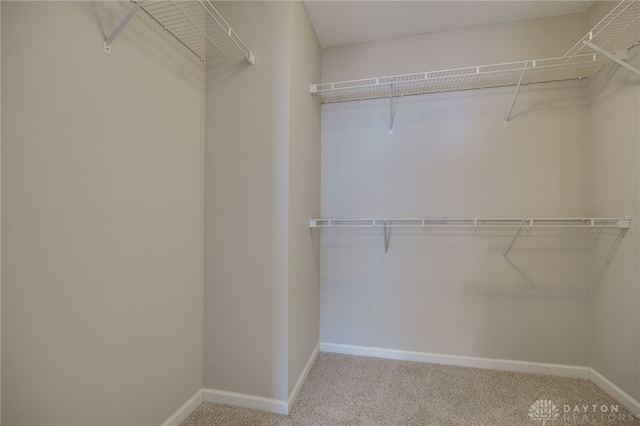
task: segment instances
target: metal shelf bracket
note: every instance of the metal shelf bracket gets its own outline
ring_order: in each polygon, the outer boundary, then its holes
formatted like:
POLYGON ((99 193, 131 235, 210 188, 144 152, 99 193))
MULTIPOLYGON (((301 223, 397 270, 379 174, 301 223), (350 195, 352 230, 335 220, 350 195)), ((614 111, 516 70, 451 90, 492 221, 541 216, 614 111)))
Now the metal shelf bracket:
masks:
POLYGON ((591 42, 588 41, 584 43, 591 48, 605 56, 613 61, 626 68, 638 75, 640 75, 640 70, 639 70, 623 60, 626 59, 627 54, 626 50, 618 52, 618 54, 613 54, 605 50, 591 42))
POLYGON ((624 216, 618 219, 618 228, 621 229, 628 229, 630 225, 631 217, 632 216, 624 216))
POLYGON ((111 55, 111 44, 114 40, 133 17, 141 7, 142 7, 146 0, 138 0, 134 7, 127 14, 120 23, 105 40, 103 44, 103 52, 108 55, 111 55))
POLYGON ((385 221, 384 227, 385 247, 385 252, 384 256, 386 260, 389 256, 388 255, 389 244, 390 240, 390 227, 387 227, 386 223, 385 221))
POLYGON ((507 260, 507 256, 514 243, 518 236, 522 228, 527 221, 527 219, 523 219, 518 227, 515 232, 507 247, 503 253, 501 257, 501 261, 506 262, 507 260))
POLYGON ((393 113, 393 97, 394 93, 393 88, 393 83, 388 86, 390 87, 389 94, 389 105, 390 111, 389 109, 390 116, 389 135, 393 135, 393 122, 394 118, 393 113))
MULTIPOLYGON (((527 68, 528 63, 525 63, 519 78, 512 100, 510 105, 504 122, 504 126, 507 127, 509 123, 511 113, 515 103, 518 93, 520 87, 527 68)), ((535 67, 535 63, 534 61, 534 65, 535 67)))

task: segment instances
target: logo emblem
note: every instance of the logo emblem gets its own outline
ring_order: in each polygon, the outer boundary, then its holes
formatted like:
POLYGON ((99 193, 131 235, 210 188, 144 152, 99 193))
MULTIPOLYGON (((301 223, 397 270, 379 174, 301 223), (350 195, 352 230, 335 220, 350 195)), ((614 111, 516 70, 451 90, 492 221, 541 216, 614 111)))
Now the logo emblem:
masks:
POLYGON ((546 426, 547 421, 554 421, 560 416, 560 412, 553 400, 541 399, 531 405, 529 409, 529 416, 532 420, 537 421, 542 421, 542 426, 546 426))

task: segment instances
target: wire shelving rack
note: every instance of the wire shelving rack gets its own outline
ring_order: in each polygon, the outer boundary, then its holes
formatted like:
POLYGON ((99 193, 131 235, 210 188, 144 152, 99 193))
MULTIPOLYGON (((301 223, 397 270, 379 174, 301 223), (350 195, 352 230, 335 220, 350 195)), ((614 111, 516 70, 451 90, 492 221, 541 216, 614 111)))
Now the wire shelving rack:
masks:
POLYGON ((310 93, 316 96, 322 104, 385 98, 390 100, 389 134, 393 134, 393 101, 394 97, 505 87, 517 87, 503 123, 507 126, 520 87, 524 85, 588 79, 595 76, 612 60, 640 76, 640 71, 626 62, 628 50, 640 45, 640 0, 622 0, 600 22, 561 57, 459 68, 327 83, 310 84, 310 93))
POLYGON ((593 229, 616 228, 624 231, 629 228, 631 219, 630 215, 621 217, 591 218, 327 218, 309 219, 309 228, 371 228, 382 229, 384 233, 384 254, 387 259, 392 228, 419 229, 468 228, 510 230, 514 231, 511 238, 501 257, 501 261, 506 261, 509 252, 523 229, 593 229))
POLYGON ((105 53, 110 54, 112 42, 135 14, 140 10, 145 13, 190 52, 203 61, 208 57, 226 56, 238 52, 242 53, 248 62, 252 64, 255 62, 255 52, 251 51, 212 4, 210 0, 185 1, 163 0, 138 0, 128 14, 105 40, 103 48, 105 53))

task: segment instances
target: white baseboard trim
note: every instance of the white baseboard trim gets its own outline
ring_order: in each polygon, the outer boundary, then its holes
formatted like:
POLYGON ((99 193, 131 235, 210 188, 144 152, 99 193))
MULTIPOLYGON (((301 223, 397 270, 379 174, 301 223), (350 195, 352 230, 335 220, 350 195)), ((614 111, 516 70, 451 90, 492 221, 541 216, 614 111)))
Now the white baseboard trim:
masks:
POLYGON ((162 424, 161 426, 178 426, 183 421, 202 403, 203 399, 203 393, 201 388, 196 393, 162 424))
POLYGON ((533 362, 475 357, 437 354, 380 348, 327 343, 320 342, 320 352, 326 352, 401 360, 470 367, 537 374, 543 374, 583 379, 588 380, 590 376, 590 368, 588 367, 533 362))
POLYGON ((210 389, 203 389, 203 402, 210 402, 230 405, 287 415, 288 413, 288 405, 287 401, 268 398, 245 394, 218 390, 210 389))
POLYGON ((599 387, 606 393, 614 399, 619 402, 633 414, 640 418, 640 403, 602 375, 592 368, 590 368, 590 380, 599 387))
POLYGON ((306 364, 289 396, 287 404, 288 414, 289 414, 292 407, 295 402, 304 383, 320 351, 320 344, 318 343, 314 349, 311 355, 306 364))
POLYGON ((288 415, 317 357, 319 352, 324 352, 402 360, 499 370, 539 374, 545 374, 590 380, 617 401, 634 414, 640 415, 640 403, 594 369, 587 367, 498 359, 438 354, 349 345, 328 343, 319 343, 312 353, 289 397, 288 401, 279 400, 232 392, 209 389, 202 389, 198 391, 161 425, 164 426, 177 426, 183 421, 203 402, 211 402, 231 405, 288 415))
POLYGON ((191 400, 186 403, 161 426, 172 426, 177 425, 182 421, 202 402, 209 402, 229 405, 287 415, 296 399, 320 351, 320 345, 318 344, 312 353, 297 381, 289 397, 288 401, 274 399, 239 393, 203 388, 191 400), (186 413, 183 417, 182 413, 186 413))

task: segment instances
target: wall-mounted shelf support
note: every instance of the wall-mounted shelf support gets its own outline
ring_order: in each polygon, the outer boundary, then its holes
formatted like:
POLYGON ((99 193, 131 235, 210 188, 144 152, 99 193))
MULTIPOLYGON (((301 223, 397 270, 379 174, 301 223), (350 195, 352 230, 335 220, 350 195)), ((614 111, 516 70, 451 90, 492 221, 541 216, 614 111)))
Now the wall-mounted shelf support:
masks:
POLYGON ((522 220, 522 221, 520 225, 516 230, 514 234, 507 247, 503 253, 501 257, 501 261, 505 262, 507 259, 506 255, 507 256, 518 236, 521 230, 523 225, 525 224, 526 220, 522 220))
POLYGON ((635 73, 636 74, 640 75, 640 70, 639 70, 623 60, 626 59, 626 55, 627 51, 625 50, 619 52, 621 53, 614 54, 610 53, 598 46, 591 42, 586 42, 586 45, 600 53, 613 61, 635 73), (622 58, 618 56, 623 56, 622 58))
MULTIPOLYGON (((510 119, 510 116, 516 100, 525 72, 527 68, 528 63, 525 63, 525 64, 520 75, 515 91, 504 122, 504 126, 507 127, 510 119)), ((534 63, 534 68, 535 66, 535 61, 534 63)))
POLYGON ((394 120, 393 113, 393 94, 394 96, 393 89, 393 84, 389 84, 389 105, 390 111, 389 109, 390 114, 390 118, 389 123, 390 123, 389 128, 389 134, 392 135, 393 133, 393 118, 394 120))
POLYGON ((360 218, 331 218, 309 219, 309 228, 382 228, 384 233, 384 248, 385 258, 388 258, 389 246, 392 227, 412 229, 419 228, 433 229, 438 228, 464 228, 497 229, 503 230, 510 229, 515 230, 508 245, 502 254, 501 260, 506 261, 507 257, 522 229, 544 229, 589 228, 593 229, 614 228, 625 230, 630 226, 631 216, 623 216, 621 217, 597 218, 402 218, 382 219, 360 218))
POLYGON ((384 228, 385 246, 385 252, 384 257, 387 258, 388 258, 388 251, 389 247, 390 237, 391 228, 389 226, 388 228, 385 222, 384 228))
POLYGON ((111 55, 111 44, 114 40, 137 12, 143 5, 146 0, 139 0, 135 5, 128 13, 119 24, 105 40, 103 46, 103 52, 108 55, 111 55))

